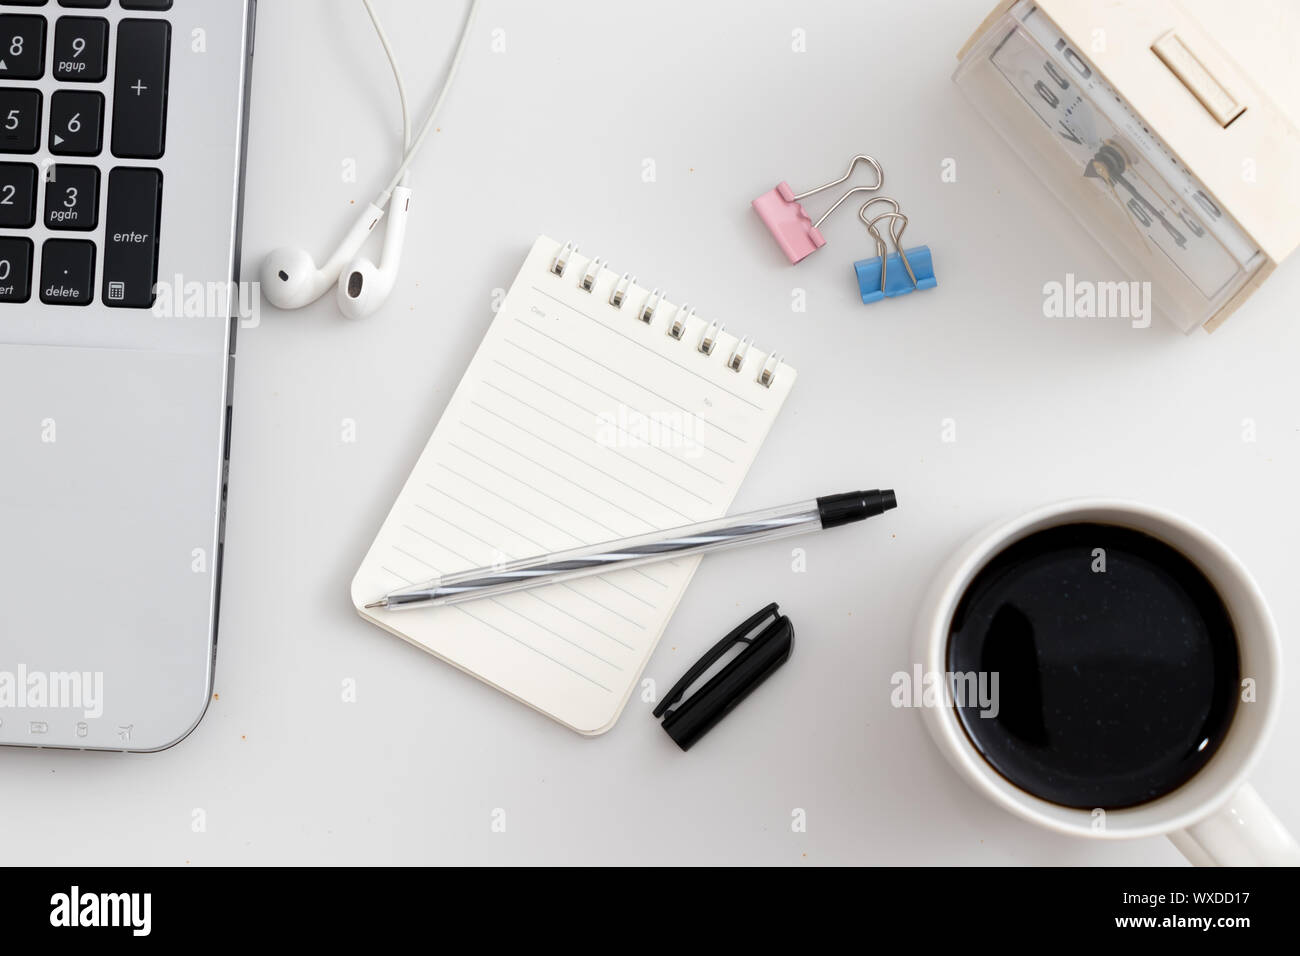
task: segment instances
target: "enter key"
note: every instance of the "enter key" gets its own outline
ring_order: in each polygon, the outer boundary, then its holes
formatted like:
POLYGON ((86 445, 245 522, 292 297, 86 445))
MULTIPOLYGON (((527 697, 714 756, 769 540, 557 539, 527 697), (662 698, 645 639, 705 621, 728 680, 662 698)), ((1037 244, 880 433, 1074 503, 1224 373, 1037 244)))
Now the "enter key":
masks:
POLYGON ((158 234, 161 207, 162 175, 157 169, 120 167, 112 170, 109 176, 104 246, 103 303, 109 307, 150 308, 154 303, 158 256, 158 234))

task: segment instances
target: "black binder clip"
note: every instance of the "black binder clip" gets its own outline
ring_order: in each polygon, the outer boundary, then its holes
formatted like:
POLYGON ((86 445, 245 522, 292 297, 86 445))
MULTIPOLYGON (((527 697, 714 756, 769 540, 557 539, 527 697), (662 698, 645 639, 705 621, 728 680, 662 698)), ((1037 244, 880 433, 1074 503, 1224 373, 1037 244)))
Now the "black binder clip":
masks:
POLYGON ((748 645, 695 693, 666 715, 662 723, 664 730, 683 750, 687 750, 788 659, 792 651, 794 632, 790 619, 780 613, 775 601, 755 614, 727 635, 694 664, 652 712, 657 719, 703 674, 737 643, 748 645), (763 629, 750 636, 761 624, 763 629), (768 617, 774 618, 763 626, 768 617))

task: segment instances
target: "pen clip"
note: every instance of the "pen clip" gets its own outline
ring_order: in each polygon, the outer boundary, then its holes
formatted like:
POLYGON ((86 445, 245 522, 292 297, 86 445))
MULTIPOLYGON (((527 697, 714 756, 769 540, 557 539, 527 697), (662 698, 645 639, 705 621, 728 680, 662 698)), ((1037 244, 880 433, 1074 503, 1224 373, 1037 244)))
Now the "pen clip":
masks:
POLYGON ((773 602, 753 615, 730 632, 701 657, 682 677, 673 687, 653 711, 653 716, 657 718, 662 716, 703 673, 714 664, 736 643, 750 643, 752 639, 745 636, 769 617, 779 617, 778 603, 773 602))

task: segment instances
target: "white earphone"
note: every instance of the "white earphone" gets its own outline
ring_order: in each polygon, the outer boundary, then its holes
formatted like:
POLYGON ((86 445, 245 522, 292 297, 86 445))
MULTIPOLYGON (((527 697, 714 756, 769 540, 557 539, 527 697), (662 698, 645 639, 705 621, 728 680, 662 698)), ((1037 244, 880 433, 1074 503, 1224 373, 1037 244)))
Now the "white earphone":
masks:
POLYGON ((341 312, 348 318, 362 318, 375 312, 387 299, 395 284, 403 250, 410 202, 411 190, 408 186, 400 185, 394 189, 390 202, 381 259, 378 266, 367 257, 356 257, 347 267, 340 270, 337 279, 337 301, 341 312))
POLYGON ((301 308, 317 300, 333 285, 340 311, 350 319, 371 315, 384 304, 396 284, 410 208, 409 167, 430 129, 457 73, 479 2, 472 0, 454 56, 437 98, 415 140, 411 143, 409 115, 403 81, 388 39, 369 0, 362 0, 393 71, 401 103, 403 122, 403 159, 386 188, 374 202, 369 203, 335 250, 319 268, 310 253, 299 247, 279 247, 266 256, 261 267, 261 291, 274 306, 284 310, 301 308), (359 255, 369 235, 386 214, 388 218, 380 264, 359 255))
POLYGON ((323 265, 318 267, 308 251, 298 247, 279 247, 264 258, 261 271, 261 291, 275 307, 286 310, 300 308, 315 301, 334 285, 344 266, 357 255, 376 224, 385 214, 383 208, 370 203, 351 228, 340 245, 323 265))

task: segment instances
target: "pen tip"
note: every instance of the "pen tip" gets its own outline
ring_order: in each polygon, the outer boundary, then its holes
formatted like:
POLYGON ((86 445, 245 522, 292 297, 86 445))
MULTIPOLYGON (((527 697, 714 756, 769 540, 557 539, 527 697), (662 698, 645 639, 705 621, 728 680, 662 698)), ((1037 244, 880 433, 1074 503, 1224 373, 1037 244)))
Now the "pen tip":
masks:
POLYGON ((386 601, 383 599, 381 599, 376 601, 368 603, 364 606, 366 609, 378 607, 382 607, 386 605, 386 601))

